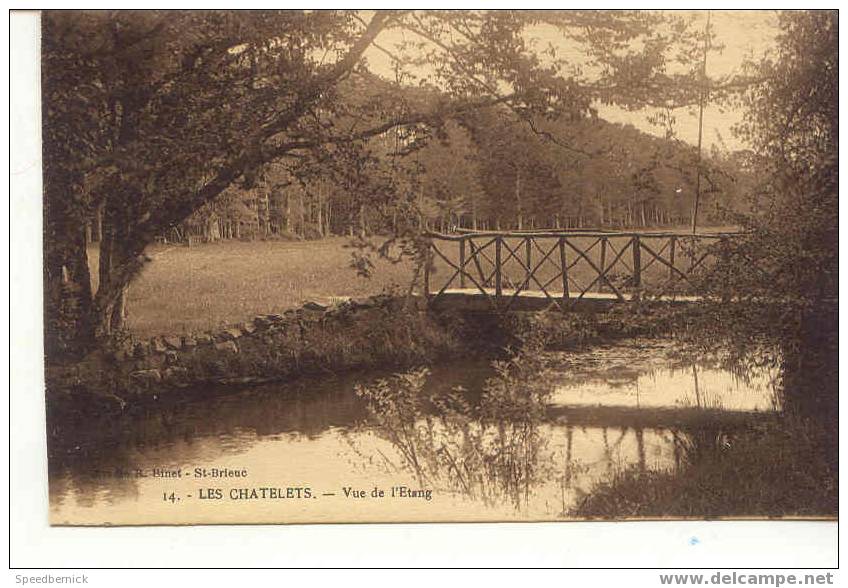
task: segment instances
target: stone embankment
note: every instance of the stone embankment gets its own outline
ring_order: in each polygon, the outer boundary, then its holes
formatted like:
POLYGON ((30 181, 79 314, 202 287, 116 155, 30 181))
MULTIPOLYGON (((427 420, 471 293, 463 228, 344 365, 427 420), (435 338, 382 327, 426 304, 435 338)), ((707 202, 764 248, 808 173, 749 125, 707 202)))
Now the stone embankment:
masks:
POLYGON ((291 379, 300 375, 406 364, 434 358, 457 349, 462 321, 454 317, 425 312, 424 300, 381 295, 367 298, 346 300, 330 304, 312 302, 280 314, 259 315, 249 321, 208 332, 160 336, 141 341, 128 338, 110 351, 99 351, 74 364, 47 367, 48 395, 68 399, 83 395, 122 406, 138 399, 155 399, 183 390, 291 379))

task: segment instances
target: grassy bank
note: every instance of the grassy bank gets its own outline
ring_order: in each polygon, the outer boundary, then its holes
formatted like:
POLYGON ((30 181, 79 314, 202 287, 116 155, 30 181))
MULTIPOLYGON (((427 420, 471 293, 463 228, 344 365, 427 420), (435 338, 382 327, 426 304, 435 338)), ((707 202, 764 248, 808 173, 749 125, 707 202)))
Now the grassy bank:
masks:
MULTIPOLYGON (((351 265, 350 239, 340 237, 315 241, 280 241, 230 242, 189 247, 178 245, 155 245, 147 251, 152 260, 128 290, 127 325, 133 334, 141 338, 164 334, 179 334, 208 330, 239 322, 260 314, 278 313, 312 299, 339 296, 361 297, 379 293, 393 287, 407 287, 412 275, 411 263, 394 264, 375 258, 375 270, 370 278, 359 277, 351 265)), ((95 246, 88 252, 96 289, 98 253, 95 246)))
POLYGON ((835 450, 831 442, 810 422, 784 417, 777 422, 756 430, 747 431, 715 443, 696 440, 687 450, 687 464, 677 471, 640 471, 633 469, 621 470, 610 479, 594 488, 570 514, 577 517, 604 518, 643 517, 747 517, 836 516, 838 512, 838 494, 837 473, 828 465, 827 452, 835 450))

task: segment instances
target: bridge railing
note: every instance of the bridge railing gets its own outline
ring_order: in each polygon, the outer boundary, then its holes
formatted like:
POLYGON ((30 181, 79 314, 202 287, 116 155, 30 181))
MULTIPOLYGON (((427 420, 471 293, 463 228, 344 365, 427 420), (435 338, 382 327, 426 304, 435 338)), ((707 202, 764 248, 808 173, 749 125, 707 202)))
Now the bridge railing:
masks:
POLYGON ((478 294, 486 298, 495 309, 508 310, 520 296, 543 296, 564 309, 584 298, 603 298, 621 301, 633 299, 648 291, 655 296, 679 297, 692 294, 697 275, 728 251, 731 241, 739 233, 710 233, 578 231, 515 231, 511 232, 468 232, 461 234, 428 233, 428 259, 424 273, 424 293, 433 302, 453 293, 478 294))

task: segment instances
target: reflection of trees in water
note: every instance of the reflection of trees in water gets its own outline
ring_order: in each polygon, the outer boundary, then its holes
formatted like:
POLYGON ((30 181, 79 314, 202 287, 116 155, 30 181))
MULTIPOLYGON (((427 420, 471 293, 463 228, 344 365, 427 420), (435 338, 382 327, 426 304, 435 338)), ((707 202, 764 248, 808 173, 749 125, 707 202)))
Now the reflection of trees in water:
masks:
POLYGON ((725 350, 705 350, 690 343, 667 340, 636 339, 585 351, 553 352, 546 353, 552 383, 566 393, 588 385, 611 392, 621 389, 633 394, 638 407, 642 381, 647 381, 654 403, 666 396, 668 402, 687 407, 717 409, 744 409, 745 403, 764 403, 773 410, 782 410, 782 400, 779 390, 780 371, 773 359, 780 353, 773 348, 746 356, 725 350), (742 407, 725 406, 728 400, 744 403, 742 407), (658 382, 664 382, 666 387, 657 388, 658 382))
MULTIPOLYGON (((375 379, 374 374, 351 373, 341 377, 328 374, 319 378, 305 378, 291 383, 266 385, 217 396, 210 390, 208 395, 188 402, 164 402, 159 405, 138 406, 119 416, 80 415, 74 419, 65 414, 52 419, 48 437, 49 453, 50 502, 57 503, 67 496, 73 495, 79 504, 93 504, 96 500, 117 501, 135 497, 138 492, 138 478, 119 474, 139 468, 166 467, 175 469, 212 463, 218 458, 242 453, 266 439, 281 435, 311 439, 319 437, 334 427, 349 428, 367 415, 362 403, 351 391, 356 381, 375 379)), ((473 386, 491 369, 486 363, 461 366, 440 366, 431 383, 434 388, 445 389, 447 381, 460 382, 473 386)))
POLYGON ((360 402, 349 393, 352 381, 326 378, 323 382, 309 380, 286 386, 266 386, 247 390, 239 394, 209 398, 167 406, 144 406, 105 424, 89 420, 80 423, 80 445, 70 445, 57 438, 50 439, 49 492, 51 503, 72 494, 81 505, 91 504, 96 500, 115 501, 135 497, 138 492, 138 479, 130 474, 139 468, 149 471, 153 467, 182 468, 208 464, 220 457, 242 453, 264 438, 286 434, 309 438, 317 437, 333 425, 347 425, 365 415, 360 402))
MULTIPOLYGON (((390 468, 413 474, 422 486, 444 492, 456 493, 491 506, 510 505, 520 512, 542 504, 564 515, 569 502, 582 492, 587 484, 604 475, 611 475, 623 462, 632 463, 642 471, 654 466, 647 456, 646 434, 650 433, 663 444, 667 442, 659 430, 635 426, 601 426, 588 428, 568 423, 567 413, 558 425, 547 408, 555 388, 550 385, 544 363, 550 358, 537 352, 531 342, 507 361, 493 363, 496 374, 486 382, 478 399, 472 404, 464 390, 434 391, 427 386, 428 370, 420 370, 394 376, 357 389, 357 394, 366 400, 374 433, 392 445, 392 456, 380 454, 390 468), (578 448, 577 436, 584 442, 578 448)), ((375 450, 361 446, 360 458, 368 460, 375 450)), ((349 440, 356 450, 357 441, 352 436, 349 440)))
POLYGON ((397 469, 414 475, 421 487, 459 494, 493 507, 509 505, 519 512, 540 506, 566 517, 571 502, 591 493, 598 483, 603 483, 625 469, 643 473, 657 469, 681 471, 696 462, 720 457, 723 452, 731 451, 734 427, 723 422, 721 412, 707 411, 707 416, 687 427, 602 426, 586 428, 565 422, 554 426, 546 409, 550 392, 534 382, 545 381, 535 364, 520 357, 496 365, 497 375, 487 382, 478 403, 470 404, 463 390, 433 392, 426 389, 427 370, 412 371, 356 389, 367 402, 374 433, 390 443, 395 452, 382 458, 397 469))
MULTIPOLYGON (((662 467, 680 467, 712 451, 725 450, 732 437, 719 431, 708 432, 709 422, 676 429, 657 442, 658 428, 639 419, 598 418, 586 430, 569 410, 547 408, 554 387, 550 385, 550 354, 523 352, 493 366, 494 375, 476 364, 437 368, 431 376, 422 371, 364 383, 359 390, 366 403, 348 393, 362 374, 336 380, 307 381, 295 386, 269 386, 237 394, 164 408, 148 408, 121 419, 119 434, 92 449, 60 453, 50 460, 51 502, 73 494, 78 501, 116 501, 138 493, 137 479, 130 478, 103 478, 97 471, 131 470, 136 467, 174 467, 210 463, 222 456, 241 453, 266 438, 284 434, 300 438, 317 437, 332 427, 340 427, 352 445, 363 449, 352 464, 372 471, 385 463, 416 476, 423 486, 458 493, 493 506, 508 505, 526 511, 531 501, 550 503, 552 510, 578 492, 589 490, 599 478, 628 465, 643 470, 657 468, 652 448, 665 450, 662 467), (354 428, 366 418, 379 426, 354 428), (456 388, 459 381, 471 390, 456 388)), ((709 404, 697 392, 696 404, 709 404)))
POLYGON ((595 430, 598 438, 594 440, 602 449, 600 458, 592 462, 572 458, 572 440, 575 427, 566 425, 566 444, 563 474, 560 479, 562 500, 561 517, 567 517, 571 515, 573 505, 583 500, 594 491, 598 484, 603 484, 612 479, 620 472, 626 470, 644 473, 651 471, 678 468, 680 463, 679 447, 673 435, 669 435, 669 429, 639 426, 601 427, 595 430))
POLYGON ((545 418, 547 401, 552 392, 551 387, 543 384, 540 354, 528 352, 537 348, 529 341, 530 346, 507 361, 494 362, 495 376, 486 381, 478 402, 472 407, 461 387, 446 391, 428 389, 425 384, 430 371, 424 369, 405 373, 367 385, 356 386, 357 394, 366 400, 372 420, 377 423, 377 433, 392 444, 402 461, 402 467, 414 474, 421 485, 451 492, 458 492, 492 506, 508 502, 520 510, 529 500, 532 489, 539 481, 550 478, 552 463, 541 458, 548 441, 538 428, 545 418))
POLYGON ((645 339, 635 339, 626 341, 618 341, 611 345, 602 345, 578 351, 574 350, 546 352, 546 364, 550 369, 552 384, 563 386, 577 386, 592 382, 602 381, 609 388, 615 388, 631 386, 642 376, 653 372, 658 369, 669 369, 669 355, 674 345, 670 342, 645 339))

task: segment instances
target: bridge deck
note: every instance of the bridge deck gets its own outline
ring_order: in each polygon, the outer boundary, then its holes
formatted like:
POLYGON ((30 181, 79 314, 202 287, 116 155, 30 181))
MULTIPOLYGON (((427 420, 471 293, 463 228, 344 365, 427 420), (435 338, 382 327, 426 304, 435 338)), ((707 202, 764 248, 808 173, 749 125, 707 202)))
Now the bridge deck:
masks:
MULTIPOLYGON (((533 290, 522 290, 516 295, 516 289, 502 289, 501 306, 496 306, 495 289, 485 288, 485 294, 476 288, 455 288, 446 290, 437 297, 431 297, 430 303, 433 308, 483 312, 500 309, 515 311, 538 311, 564 302, 567 308, 576 311, 604 310, 612 304, 622 302, 616 294, 603 292, 586 292, 582 296, 563 299, 563 292, 553 291, 548 293, 557 300, 552 300, 541 291, 533 290)), ((679 303, 689 303, 699 301, 702 297, 687 295, 667 295, 656 297, 656 300, 674 304, 679 303)), ((630 293, 621 293, 625 301, 632 301, 638 298, 630 293)))

